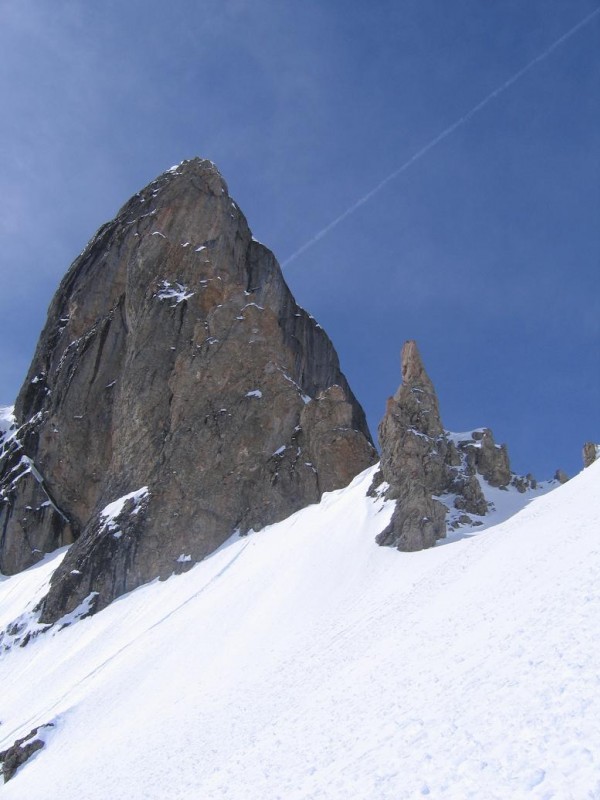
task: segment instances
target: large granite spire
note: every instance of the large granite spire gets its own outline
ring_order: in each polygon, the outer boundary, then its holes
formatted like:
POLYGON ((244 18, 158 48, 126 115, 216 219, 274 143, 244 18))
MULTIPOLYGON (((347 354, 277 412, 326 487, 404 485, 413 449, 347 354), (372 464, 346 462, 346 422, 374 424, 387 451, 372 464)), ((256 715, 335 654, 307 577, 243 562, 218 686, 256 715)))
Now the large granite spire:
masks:
POLYGON ((376 459, 363 413, 340 370, 336 352, 324 331, 293 299, 272 253, 255 239, 215 165, 195 158, 169 170, 132 198, 111 222, 103 226, 71 267, 52 302, 33 362, 15 407, 17 432, 7 435, 0 464, 0 570, 11 573, 23 569, 57 546, 76 542, 55 574, 43 611, 43 621, 53 621, 91 596, 97 610, 119 595, 156 576, 166 576, 206 556, 233 534, 263 527, 320 498, 322 492, 342 487, 376 459))

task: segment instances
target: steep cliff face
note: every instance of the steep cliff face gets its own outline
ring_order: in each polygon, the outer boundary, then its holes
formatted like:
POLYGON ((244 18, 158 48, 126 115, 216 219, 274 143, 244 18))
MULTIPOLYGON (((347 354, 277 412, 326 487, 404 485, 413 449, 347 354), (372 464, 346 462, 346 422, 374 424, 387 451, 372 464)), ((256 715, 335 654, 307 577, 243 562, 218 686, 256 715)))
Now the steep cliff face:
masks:
POLYGON ((170 169, 129 201, 113 221, 103 226, 69 270, 52 302, 33 362, 15 407, 16 426, 1 463, 0 570, 11 573, 27 567, 52 548, 75 542, 55 576, 42 613, 45 621, 55 620, 94 593, 96 610, 146 580, 180 570, 210 553, 235 531, 243 533, 271 523, 320 498, 322 492, 342 487, 377 458, 363 413, 341 372, 334 348, 323 330, 293 299, 272 253, 253 238, 243 215, 229 195, 226 184, 212 163, 197 158, 170 169))
POLYGON ((511 471, 506 447, 495 443, 491 430, 484 428, 463 434, 454 434, 445 430, 441 420, 436 392, 425 369, 415 341, 407 341, 403 348, 401 358, 402 383, 396 393, 388 402, 386 412, 379 428, 381 451, 381 470, 376 482, 386 481, 385 497, 398 501, 390 525, 376 538, 379 544, 393 546, 401 550, 412 551, 433 546, 438 539, 445 537, 447 528, 454 529, 462 525, 480 524, 480 520, 471 518, 484 516, 490 507, 481 486, 507 489, 509 485, 522 492, 536 484, 531 475, 524 477, 514 475, 511 471))

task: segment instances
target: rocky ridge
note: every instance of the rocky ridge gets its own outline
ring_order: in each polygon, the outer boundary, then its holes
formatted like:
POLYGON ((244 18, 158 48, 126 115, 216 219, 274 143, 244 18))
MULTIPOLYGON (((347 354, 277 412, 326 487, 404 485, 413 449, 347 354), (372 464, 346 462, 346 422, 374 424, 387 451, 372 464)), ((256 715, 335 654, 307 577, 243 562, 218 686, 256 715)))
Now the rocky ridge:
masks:
POLYGON ((424 366, 416 344, 413 340, 405 342, 401 356, 402 382, 395 395, 388 400, 386 412, 379 427, 381 450, 381 467, 373 487, 374 492, 379 485, 387 498, 397 502, 391 522, 377 538, 378 543, 406 551, 413 551, 433 546, 450 529, 481 524, 480 518, 492 508, 484 493, 484 486, 506 489, 511 486, 521 493, 538 485, 532 475, 518 476, 511 472, 506 445, 496 445, 490 428, 482 428, 463 434, 455 434, 445 430, 441 419, 437 395, 424 366))
POLYGON ((312 317, 295 303, 272 253, 255 239, 213 162, 193 158, 166 172, 135 196, 93 238, 68 271, 51 304, 30 370, 16 402, 14 426, 4 434, 0 462, 0 571, 10 574, 25 569, 55 547, 72 544, 41 607, 41 622, 50 623, 92 599, 94 611, 149 579, 180 571, 206 556, 236 532, 242 534, 282 519, 319 498, 323 492, 342 487, 377 458, 362 410, 342 373, 331 341, 312 317))

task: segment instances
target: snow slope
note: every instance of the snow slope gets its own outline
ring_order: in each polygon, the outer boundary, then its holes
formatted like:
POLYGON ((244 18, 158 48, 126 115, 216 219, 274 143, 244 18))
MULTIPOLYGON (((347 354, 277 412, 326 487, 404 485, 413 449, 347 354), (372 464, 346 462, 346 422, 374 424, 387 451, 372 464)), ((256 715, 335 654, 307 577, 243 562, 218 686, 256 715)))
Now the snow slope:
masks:
POLYGON ((16 426, 14 415, 14 406, 0 406, 0 448, 10 434, 10 433, 16 426))
MULTIPOLYGON (((600 462, 565 485, 529 503, 517 516, 480 534, 445 543, 429 551, 406 554, 373 545, 373 536, 387 524, 392 507, 366 497, 371 472, 359 476, 348 489, 326 495, 321 503, 259 533, 231 540, 212 556, 182 576, 140 588, 94 617, 40 635, 24 648, 15 647, 0 658, 0 750, 42 723, 56 724, 43 735, 47 743, 0 791, 1 800, 56 798, 63 800, 213 800, 398 800, 424 797, 488 800, 521 798, 600 799, 600 462)), ((22 613, 42 591, 61 553, 20 575, 0 581, 0 628, 22 613)))

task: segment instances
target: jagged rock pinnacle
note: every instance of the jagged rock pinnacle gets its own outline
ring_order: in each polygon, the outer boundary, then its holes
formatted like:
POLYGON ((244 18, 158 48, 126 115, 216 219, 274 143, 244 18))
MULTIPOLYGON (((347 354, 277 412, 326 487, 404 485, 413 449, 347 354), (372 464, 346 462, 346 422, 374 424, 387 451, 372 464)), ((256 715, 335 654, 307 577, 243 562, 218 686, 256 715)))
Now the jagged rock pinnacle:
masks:
POLYGON ((401 368, 402 382, 394 397, 394 401, 402 406, 403 412, 413 428, 433 437, 441 435, 444 429, 441 422, 437 394, 423 364, 416 342, 409 339, 403 346, 401 354, 401 368))
POLYGON ((391 523, 377 538, 378 543, 409 551, 433 546, 437 540, 445 536, 448 502, 442 503, 439 499, 452 498, 450 527, 474 523, 469 515, 481 516, 487 513, 488 505, 479 482, 478 475, 493 487, 505 487, 511 482, 520 492, 535 484, 533 477, 519 478, 511 474, 506 447, 496 445, 491 430, 484 428, 459 436, 445 432, 441 419, 436 391, 424 367, 416 342, 410 340, 404 344, 401 356, 402 383, 393 397, 388 400, 386 412, 379 428, 381 451, 381 469, 379 479, 387 482, 386 498, 397 501, 391 523))
POLYGON ((435 391, 432 382, 427 374, 419 351, 415 340, 407 340, 403 346, 401 353, 401 368, 402 384, 425 389, 435 396, 435 391))
POLYGON ((445 507, 432 497, 431 475, 427 473, 431 463, 427 458, 436 439, 443 431, 439 414, 437 398, 432 384, 425 370, 415 341, 407 341, 403 347, 401 357, 402 383, 392 399, 388 400, 386 413, 379 427, 379 436, 381 447, 381 471, 384 479, 390 485, 386 496, 397 501, 391 524, 378 536, 377 543, 394 546, 405 551, 417 550, 433 546, 437 540, 445 535, 445 507))

